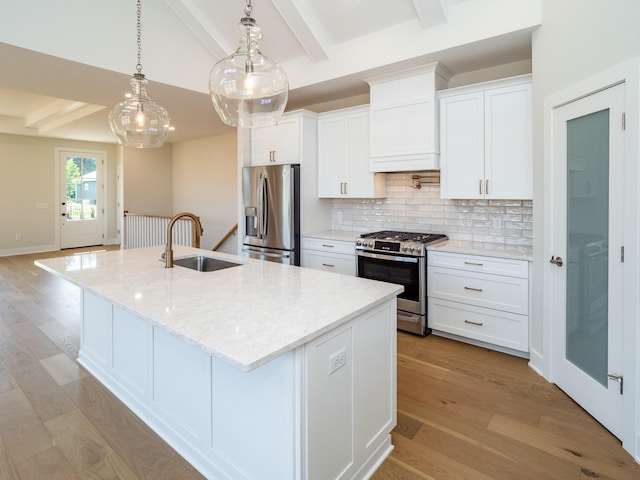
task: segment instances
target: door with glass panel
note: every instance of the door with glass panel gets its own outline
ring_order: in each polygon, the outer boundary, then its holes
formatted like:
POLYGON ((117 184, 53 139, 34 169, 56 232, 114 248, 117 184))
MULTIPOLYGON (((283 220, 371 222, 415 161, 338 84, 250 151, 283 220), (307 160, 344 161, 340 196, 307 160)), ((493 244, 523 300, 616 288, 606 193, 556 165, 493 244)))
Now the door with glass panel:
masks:
POLYGON ((103 213, 102 209, 103 187, 102 171, 103 167, 103 155, 99 153, 60 151, 58 159, 61 183, 60 188, 60 247, 64 249, 103 244, 103 213))
POLYGON ((624 392, 623 357, 623 235, 624 135, 623 126, 624 84, 619 84, 554 109, 553 126, 554 189, 553 240, 556 250, 550 259, 554 285, 554 340, 553 372, 554 382, 617 437, 622 434, 622 396, 624 392))

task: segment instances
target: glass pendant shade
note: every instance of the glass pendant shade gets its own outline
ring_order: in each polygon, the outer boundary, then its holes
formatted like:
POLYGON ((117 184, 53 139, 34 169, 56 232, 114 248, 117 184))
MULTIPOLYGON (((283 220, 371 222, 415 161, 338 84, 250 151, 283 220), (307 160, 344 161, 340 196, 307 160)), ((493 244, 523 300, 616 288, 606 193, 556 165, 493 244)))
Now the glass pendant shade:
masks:
POLYGON ((210 74, 209 89, 214 106, 222 121, 227 125, 235 127, 256 127, 276 124, 284 110, 288 99, 288 79, 282 68, 276 63, 265 57, 258 48, 258 42, 261 37, 260 29, 255 25, 255 21, 247 16, 241 20, 238 29, 240 40, 238 49, 230 56, 215 64, 210 74))
POLYGON ((170 127, 170 118, 166 109, 152 101, 148 96, 146 88, 148 83, 143 74, 137 73, 132 76, 130 83, 132 88, 131 96, 113 107, 109 115, 109 121, 111 129, 119 144, 129 147, 140 148, 157 148, 163 146, 170 127))

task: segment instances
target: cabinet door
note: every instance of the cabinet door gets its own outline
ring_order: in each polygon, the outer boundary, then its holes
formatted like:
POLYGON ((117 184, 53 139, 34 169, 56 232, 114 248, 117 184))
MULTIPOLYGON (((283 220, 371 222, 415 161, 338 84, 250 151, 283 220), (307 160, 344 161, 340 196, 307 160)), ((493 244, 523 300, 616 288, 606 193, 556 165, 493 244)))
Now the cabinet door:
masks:
POLYGON ((276 142, 274 163, 279 164, 302 163, 300 148, 301 140, 300 119, 297 117, 283 119, 276 125, 276 142))
POLYGON ((374 187, 375 180, 374 173, 369 171, 369 132, 370 128, 369 123, 369 115, 367 111, 363 113, 348 115, 345 120, 346 126, 346 166, 345 164, 346 175, 345 196, 353 198, 370 198, 375 196, 374 187))
POLYGON ((532 199, 532 163, 531 84, 519 85, 488 90, 485 94, 485 173, 486 183, 485 194, 486 198, 515 199, 532 199))
POLYGON ((300 144, 300 120, 296 117, 291 118, 283 118, 277 125, 265 127, 253 128, 251 134, 251 164, 254 166, 258 165, 277 164, 301 163, 300 144))
POLYGON ((266 127, 253 128, 251 131, 251 162, 252 166, 262 165, 266 165, 270 163, 274 155, 270 152, 275 152, 276 148, 276 126, 270 126, 266 127))
POLYGON ((441 198, 457 198, 472 199, 483 198, 484 190, 484 92, 477 92, 440 98, 441 162, 441 198))
POLYGON ((345 143, 346 139, 345 120, 343 116, 333 116, 318 120, 318 196, 321 198, 335 198, 343 196, 344 191, 345 173, 345 143))

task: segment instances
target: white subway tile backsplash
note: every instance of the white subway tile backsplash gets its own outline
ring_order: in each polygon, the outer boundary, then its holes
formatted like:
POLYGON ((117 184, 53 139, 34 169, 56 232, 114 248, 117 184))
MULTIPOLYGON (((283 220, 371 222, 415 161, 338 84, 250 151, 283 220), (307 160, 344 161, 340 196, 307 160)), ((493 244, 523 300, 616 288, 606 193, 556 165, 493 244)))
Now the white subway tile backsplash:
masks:
POLYGON ((385 229, 393 230, 420 231, 447 234, 450 239, 494 243, 532 246, 533 202, 529 200, 462 200, 440 199, 440 186, 430 185, 423 185, 421 189, 414 189, 410 172, 387 174, 387 199, 333 199, 332 221, 334 229, 362 233, 385 229))

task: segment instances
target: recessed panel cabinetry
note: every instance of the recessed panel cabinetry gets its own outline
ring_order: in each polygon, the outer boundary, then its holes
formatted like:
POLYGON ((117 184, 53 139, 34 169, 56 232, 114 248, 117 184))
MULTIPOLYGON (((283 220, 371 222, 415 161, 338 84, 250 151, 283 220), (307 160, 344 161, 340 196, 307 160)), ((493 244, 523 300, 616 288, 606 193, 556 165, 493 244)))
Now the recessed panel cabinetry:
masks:
POLYGON ((452 74, 440 63, 431 64, 366 80, 370 85, 370 156, 371 170, 377 172, 388 172, 438 169, 438 132, 436 91, 446 87, 452 74))
POLYGON ((428 326, 434 330, 451 334, 515 351, 529 353, 529 261, 523 260, 434 251, 428 251, 428 326))
POLYGON ((294 111, 283 114, 278 124, 272 126, 255 128, 251 129, 251 166, 275 164, 284 164, 301 163, 303 156, 304 143, 309 142, 315 143, 316 135, 308 136, 307 131, 310 127, 315 131, 316 125, 312 112, 300 111, 294 111))
POLYGON ((363 106, 338 110, 320 114, 318 121, 318 195, 322 198, 381 198, 386 196, 386 178, 384 174, 375 174, 369 170, 369 106, 363 106))
POLYGON ((355 245, 354 241, 332 240, 321 238, 307 237, 303 237, 302 242, 302 266, 310 268, 355 276, 356 272, 355 261, 355 245))
POLYGON ((525 75, 492 82, 439 91, 441 192, 441 198, 488 199, 532 199, 532 146, 531 75, 525 75))

